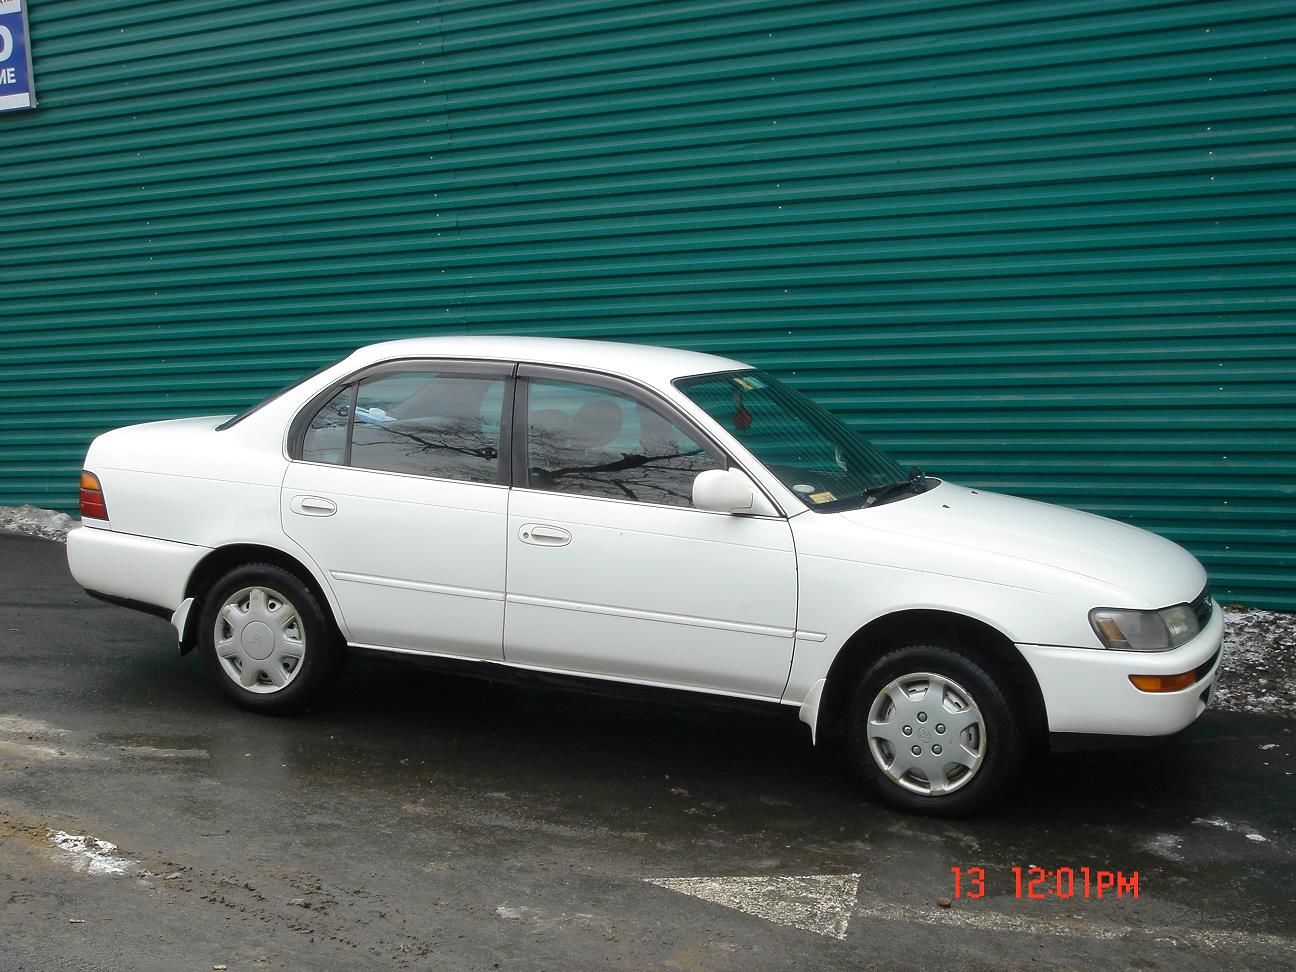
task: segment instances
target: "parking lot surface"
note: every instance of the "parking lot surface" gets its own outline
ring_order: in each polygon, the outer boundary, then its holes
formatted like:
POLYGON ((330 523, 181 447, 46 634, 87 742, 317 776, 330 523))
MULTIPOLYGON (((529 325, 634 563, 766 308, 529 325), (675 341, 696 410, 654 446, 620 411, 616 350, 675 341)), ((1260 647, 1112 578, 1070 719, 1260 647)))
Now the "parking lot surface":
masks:
POLYGON ((0 532, 0 967, 7 970, 238 969, 463 969, 1254 968, 1295 967, 1296 767, 1290 713, 1210 711, 1182 737, 1147 749, 1057 756, 1030 771, 1005 803, 980 818, 949 823, 900 815, 871 800, 852 779, 839 752, 811 749, 806 728, 792 719, 656 705, 447 676, 355 658, 326 704, 297 718, 267 718, 234 710, 194 656, 179 658, 167 623, 91 600, 69 578, 59 544, 0 532))

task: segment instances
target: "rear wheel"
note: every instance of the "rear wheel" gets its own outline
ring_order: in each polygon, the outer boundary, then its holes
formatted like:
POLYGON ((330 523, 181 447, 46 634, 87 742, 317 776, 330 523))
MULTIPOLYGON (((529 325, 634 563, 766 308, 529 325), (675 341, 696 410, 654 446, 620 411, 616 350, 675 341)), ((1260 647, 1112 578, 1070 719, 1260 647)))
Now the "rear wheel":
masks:
POLYGON ((287 713, 301 710, 319 691, 336 669, 340 654, 337 634, 317 598, 293 573, 271 564, 253 564, 232 569, 217 581, 204 599, 198 629, 201 651, 223 689, 244 708, 270 713, 287 713))
POLYGON ((857 770, 885 801, 907 811, 939 816, 962 816, 976 811, 1000 795, 1019 773, 1025 752, 1022 718, 1012 703, 1011 685, 958 645, 932 643, 907 645, 879 657, 861 675, 852 698, 848 726, 848 746, 857 770))

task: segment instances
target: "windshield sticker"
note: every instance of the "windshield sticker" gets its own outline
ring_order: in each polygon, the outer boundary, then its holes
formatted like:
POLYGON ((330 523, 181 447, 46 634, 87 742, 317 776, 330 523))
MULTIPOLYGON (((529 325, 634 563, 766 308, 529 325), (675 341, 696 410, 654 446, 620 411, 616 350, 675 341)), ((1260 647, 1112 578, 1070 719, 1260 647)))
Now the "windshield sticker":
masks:
POLYGON ((832 492, 826 491, 819 492, 810 494, 808 498, 813 502, 817 504, 821 504, 834 501, 836 498, 832 492))
POLYGON ((738 376, 731 379, 733 384, 744 391, 752 391, 762 389, 766 387, 762 382, 751 376, 738 376))

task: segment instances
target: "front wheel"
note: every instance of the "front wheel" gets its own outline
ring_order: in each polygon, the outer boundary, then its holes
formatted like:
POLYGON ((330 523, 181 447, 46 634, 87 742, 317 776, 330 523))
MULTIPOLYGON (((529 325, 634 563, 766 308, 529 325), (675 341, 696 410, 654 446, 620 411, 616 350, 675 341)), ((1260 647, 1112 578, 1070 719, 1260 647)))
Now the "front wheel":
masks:
POLYGON ((312 592, 293 574, 273 564, 255 564, 235 568, 218 580, 205 597, 198 622, 201 652, 224 690, 243 707, 267 713, 283 714, 298 711, 315 696, 336 668, 340 654, 337 636, 322 606, 312 592))
POLYGON ((1014 708, 1008 682, 992 674, 980 661, 953 644, 914 644, 886 653, 868 666, 857 683, 849 712, 848 745, 855 768, 884 800, 904 810, 936 816, 959 816, 973 813, 1000 795, 1019 773, 1025 753, 1021 716, 1014 708))

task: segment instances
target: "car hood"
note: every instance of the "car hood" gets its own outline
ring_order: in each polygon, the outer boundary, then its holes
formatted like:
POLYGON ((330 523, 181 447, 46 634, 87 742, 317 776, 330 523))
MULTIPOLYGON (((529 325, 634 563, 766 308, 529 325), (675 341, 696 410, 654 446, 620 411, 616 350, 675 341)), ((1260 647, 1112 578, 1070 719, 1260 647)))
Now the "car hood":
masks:
POLYGON ((1122 600, 1113 607, 1159 608, 1191 600, 1205 587, 1206 573, 1197 559, 1173 542, 1147 531, 1100 516, 1058 506, 944 482, 918 496, 873 507, 836 514, 853 524, 930 550, 933 545, 962 553, 990 556, 954 556, 941 567, 963 564, 963 575, 972 576, 967 566, 975 568, 977 579, 992 580, 984 571, 993 571, 995 562, 1034 567, 1029 574, 1054 589, 1059 573, 1086 578, 1122 600))

